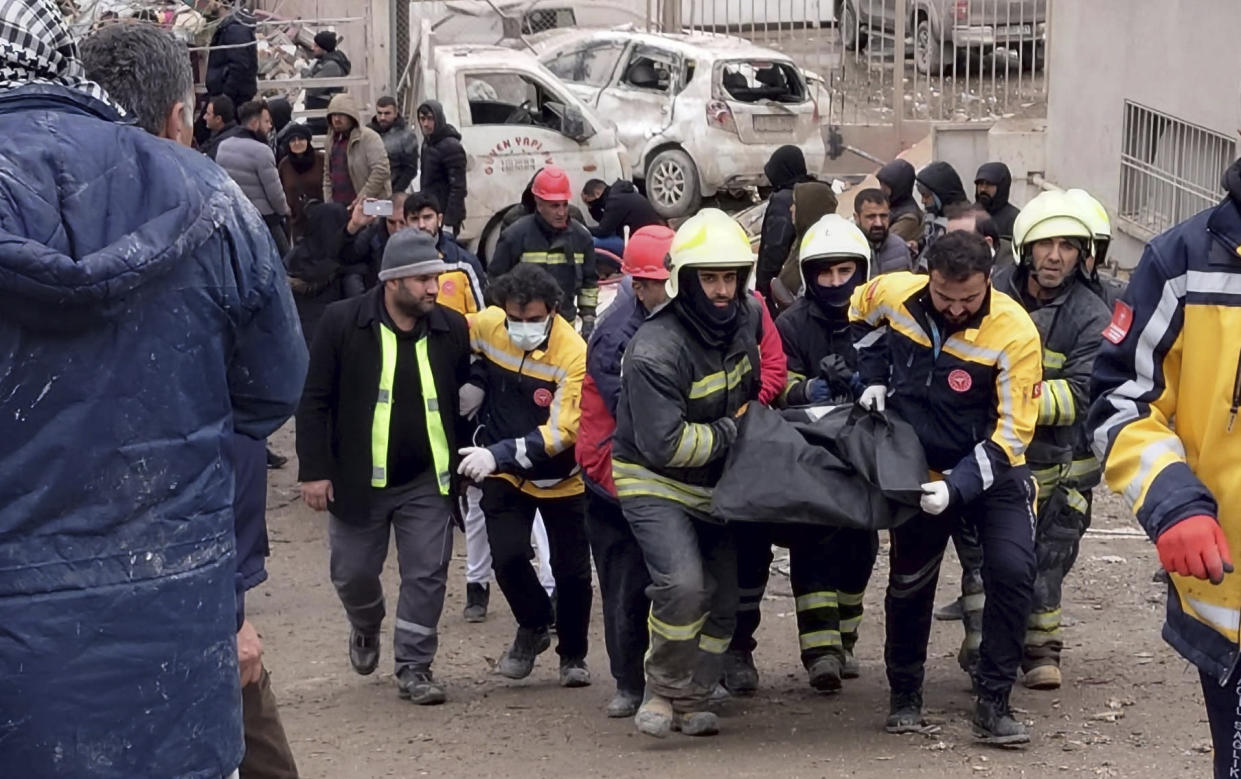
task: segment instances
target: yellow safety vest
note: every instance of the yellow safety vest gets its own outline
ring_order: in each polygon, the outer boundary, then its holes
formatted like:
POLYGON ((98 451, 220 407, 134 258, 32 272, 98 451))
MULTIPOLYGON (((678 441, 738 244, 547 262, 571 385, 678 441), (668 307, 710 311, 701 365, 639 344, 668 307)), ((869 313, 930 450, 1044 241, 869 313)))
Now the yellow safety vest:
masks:
MULTIPOLYGON (((387 486, 386 466, 388 457, 389 432, 393 401, 392 394, 397 357, 397 337, 390 327, 380 324, 381 369, 377 400, 372 425, 372 487, 383 488, 387 486)), ((442 423, 433 375, 428 356, 427 337, 423 336, 415 342, 415 352, 426 413, 427 429, 440 495, 448 496, 451 480, 449 469, 449 447, 442 423)))

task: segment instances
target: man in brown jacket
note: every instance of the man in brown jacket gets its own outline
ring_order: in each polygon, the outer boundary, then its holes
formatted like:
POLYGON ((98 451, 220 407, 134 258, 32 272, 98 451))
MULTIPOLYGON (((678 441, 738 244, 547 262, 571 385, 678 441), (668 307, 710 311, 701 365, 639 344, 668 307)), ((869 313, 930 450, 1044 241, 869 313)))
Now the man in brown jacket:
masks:
POLYGON ((334 95, 329 105, 327 114, 330 128, 325 156, 323 183, 324 201, 340 203, 350 208, 360 199, 371 198, 387 199, 391 194, 390 167, 382 138, 378 133, 363 125, 353 99, 348 93, 334 95))

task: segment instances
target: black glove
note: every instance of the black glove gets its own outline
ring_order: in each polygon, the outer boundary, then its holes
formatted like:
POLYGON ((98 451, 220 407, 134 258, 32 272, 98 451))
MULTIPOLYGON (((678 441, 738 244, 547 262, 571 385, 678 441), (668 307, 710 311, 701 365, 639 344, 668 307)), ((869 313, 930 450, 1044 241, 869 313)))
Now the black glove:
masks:
POLYGON ((837 354, 829 354, 821 359, 818 366, 819 377, 826 381, 832 396, 851 396, 851 383, 854 372, 848 365, 844 358, 837 354))
POLYGON ((1056 486, 1052 495, 1040 508, 1036 545, 1037 567, 1039 571, 1065 570, 1073 557, 1078 543, 1084 531, 1085 517, 1068 504, 1065 488, 1056 486))

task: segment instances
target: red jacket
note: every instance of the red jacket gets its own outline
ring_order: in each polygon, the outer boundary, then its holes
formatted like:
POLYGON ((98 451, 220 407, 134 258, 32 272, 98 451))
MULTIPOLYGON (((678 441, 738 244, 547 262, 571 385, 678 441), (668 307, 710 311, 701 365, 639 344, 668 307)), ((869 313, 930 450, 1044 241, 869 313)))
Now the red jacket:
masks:
MULTIPOLYGON (((645 318, 645 312, 629 290, 629 285, 622 282, 621 292, 611 306, 621 307, 609 312, 598 324, 590 341, 587 362, 587 373, 581 389, 579 429, 575 452, 576 460, 586 477, 587 486, 606 493, 615 498, 616 492, 612 476, 612 436, 616 428, 615 412, 620 390, 619 378, 621 358, 630 339, 645 318)), ((765 303, 763 303, 760 339, 760 403, 769 404, 782 393, 787 381, 787 360, 780 337, 765 303)), ((754 295, 763 302, 761 294, 756 291, 754 295)))

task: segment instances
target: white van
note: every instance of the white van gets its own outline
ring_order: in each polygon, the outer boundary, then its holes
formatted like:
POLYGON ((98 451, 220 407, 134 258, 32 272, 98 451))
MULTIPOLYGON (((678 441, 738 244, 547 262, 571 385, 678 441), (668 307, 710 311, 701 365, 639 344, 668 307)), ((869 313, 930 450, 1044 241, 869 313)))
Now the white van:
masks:
POLYGON ((443 105, 446 121, 459 129, 467 156, 466 218, 459 239, 486 260, 497 242, 503 213, 520 203, 522 193, 537 170, 552 163, 566 170, 574 188, 574 203, 585 212, 579 191, 588 179, 597 178, 609 183, 626 176, 629 166, 615 130, 600 118, 529 53, 495 46, 475 45, 434 46, 429 25, 423 22, 421 38, 411 60, 412 98, 408 112, 412 119, 416 106, 426 99, 436 99, 443 105))

